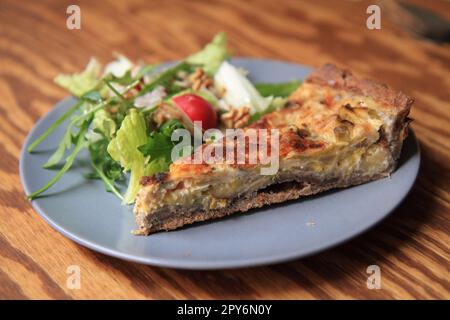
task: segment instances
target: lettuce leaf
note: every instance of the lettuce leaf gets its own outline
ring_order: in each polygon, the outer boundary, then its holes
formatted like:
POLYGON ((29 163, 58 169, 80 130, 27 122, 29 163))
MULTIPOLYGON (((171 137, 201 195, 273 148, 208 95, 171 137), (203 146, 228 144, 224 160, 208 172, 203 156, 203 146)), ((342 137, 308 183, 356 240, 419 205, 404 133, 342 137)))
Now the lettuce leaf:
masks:
POLYGON ((212 41, 208 44, 200 51, 188 57, 185 61, 191 64, 196 64, 201 66, 208 74, 213 75, 218 69, 224 60, 229 59, 230 55, 227 49, 227 38, 225 32, 220 32, 214 37, 212 41))
POLYGON ((95 170, 86 177, 93 179, 101 179, 104 183, 107 191, 112 193, 116 195, 119 199, 123 200, 123 197, 120 193, 116 186, 116 181, 121 181, 123 178, 123 174, 121 165, 117 162, 113 160, 107 151, 107 147, 109 143, 108 139, 104 137, 94 142, 90 142, 88 147, 90 155, 92 168, 95 170))
POLYGON ((116 130, 117 125, 110 115, 105 109, 101 109, 95 113, 94 118, 92 124, 92 129, 101 133, 106 137, 111 138, 112 138, 116 130))
POLYGON ((73 138, 73 143, 74 147, 71 153, 67 157, 64 164, 55 176, 44 186, 39 189, 28 195, 28 199, 32 200, 39 196, 39 195, 47 190, 52 186, 70 169, 74 162, 78 153, 82 150, 87 147, 87 143, 85 139, 85 135, 87 132, 90 123, 91 122, 87 120, 82 123, 79 131, 73 138))
POLYGON ((80 97, 86 93, 96 88, 100 81, 99 77, 100 77, 101 66, 95 58, 91 58, 89 62, 84 71, 80 73, 71 74, 62 74, 57 76, 54 80, 58 85, 68 90, 72 94, 77 97, 80 97))
POLYGON ((146 143, 147 139, 146 130, 147 130, 144 117, 135 109, 131 109, 129 113, 124 119, 119 130, 116 132, 116 137, 111 140, 107 148, 107 151, 114 160, 119 162, 124 169, 124 171, 130 171, 131 175, 127 191, 124 196, 123 202, 127 204, 133 203, 139 189, 139 180, 145 173, 146 158, 144 156, 138 149, 138 147, 146 143))

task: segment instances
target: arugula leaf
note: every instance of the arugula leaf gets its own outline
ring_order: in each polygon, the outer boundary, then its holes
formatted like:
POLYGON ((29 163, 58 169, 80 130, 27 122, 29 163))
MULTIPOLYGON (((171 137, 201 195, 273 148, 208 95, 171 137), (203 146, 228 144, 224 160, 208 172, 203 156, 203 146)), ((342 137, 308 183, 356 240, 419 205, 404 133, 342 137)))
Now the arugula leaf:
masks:
POLYGON ((275 96, 276 97, 287 97, 298 88, 302 81, 294 80, 293 81, 281 83, 256 83, 255 86, 256 88, 263 97, 275 96))
POLYGON ((110 180, 105 174, 103 171, 103 168, 98 166, 95 162, 91 162, 91 164, 93 168, 96 173, 103 181, 106 187, 106 190, 115 194, 119 199, 123 201, 123 197, 114 185, 114 181, 110 180))
POLYGON ((211 75, 214 75, 217 70, 224 60, 229 59, 230 55, 227 49, 227 38, 225 32, 221 32, 214 36, 212 41, 208 44, 200 51, 190 56, 186 60, 187 62, 193 64, 201 65, 206 72, 211 75))
POLYGON ((96 88, 100 81, 99 79, 101 66, 95 58, 91 58, 91 59, 85 69, 85 70, 80 73, 70 74, 72 75, 64 74, 58 75, 54 80, 57 84, 66 89, 75 96, 80 97, 84 94, 96 88))
POLYGON ((27 148, 27 151, 30 153, 41 143, 60 125, 65 121, 76 111, 80 108, 84 101, 80 100, 61 115, 52 125, 27 148))
POLYGON ((72 129, 74 124, 72 121, 68 126, 68 127, 56 150, 42 167, 47 169, 52 167, 58 164, 60 160, 64 157, 65 151, 71 147, 72 143, 72 129))
POLYGON ((119 163, 113 160, 107 152, 107 148, 109 141, 106 137, 93 143, 90 143, 89 148, 90 156, 91 160, 91 164, 94 170, 94 174, 89 177, 94 178, 98 178, 102 179, 108 192, 112 192, 122 200, 123 200, 123 197, 118 190, 115 185, 115 181, 119 180, 123 180, 123 176, 122 169, 119 163))
POLYGON ((171 151, 174 145, 169 137, 159 132, 153 132, 147 139, 146 143, 138 147, 138 150, 145 156, 149 156, 153 159, 158 158, 162 158, 169 162, 171 157, 171 151))
POLYGON ((139 180, 144 174, 145 164, 146 160, 143 154, 138 149, 138 147, 146 143, 146 125, 144 117, 135 109, 130 109, 129 113, 124 119, 119 130, 117 131, 116 136, 109 143, 107 150, 112 159, 120 163, 124 170, 125 171, 130 171, 131 175, 129 184, 123 200, 124 203, 128 204, 133 202, 139 189, 139 180))
POLYGON ((172 134, 175 130, 184 128, 183 124, 178 120, 174 119, 164 122, 161 126, 160 129, 159 129, 161 133, 170 138, 171 138, 172 134))
POLYGON ((76 136, 74 140, 74 147, 70 155, 67 157, 64 165, 59 171, 46 185, 39 189, 28 195, 28 199, 32 200, 39 196, 39 195, 47 190, 60 179, 63 174, 68 171, 73 164, 75 159, 77 155, 81 150, 87 146, 86 140, 85 139, 85 135, 87 131, 89 126, 89 122, 87 121, 82 124, 79 132, 76 136))
POLYGON ((145 156, 150 156, 150 163, 147 165, 146 170, 147 174, 151 175, 147 172, 153 172, 150 174, 167 171, 171 162, 172 162, 171 155, 172 150, 175 144, 171 139, 172 134, 175 130, 185 128, 178 120, 169 120, 160 127, 159 132, 157 131, 152 132, 148 138, 146 143, 139 147, 138 150, 145 156))
POLYGON ((123 101, 125 102, 126 100, 122 93, 118 92, 118 90, 112 85, 110 80, 108 80, 104 79, 103 81, 115 95, 123 101))
MULTIPOLYGON (((47 169, 53 167, 58 164, 63 157, 67 148, 68 150, 73 142, 72 130, 74 126, 82 126, 86 122, 90 123, 92 119, 92 115, 97 111, 105 106, 106 102, 101 102, 94 107, 83 113, 82 114, 72 118, 67 128, 62 140, 60 141, 59 145, 56 150, 43 166, 43 167, 47 169)), ((88 104, 83 104, 87 109, 88 104)))
POLYGON ((124 177, 122 169, 120 163, 112 159, 107 150, 108 145, 110 141, 108 138, 104 137, 95 142, 89 144, 89 148, 91 159, 93 162, 102 166, 107 177, 113 180, 120 180, 124 177))

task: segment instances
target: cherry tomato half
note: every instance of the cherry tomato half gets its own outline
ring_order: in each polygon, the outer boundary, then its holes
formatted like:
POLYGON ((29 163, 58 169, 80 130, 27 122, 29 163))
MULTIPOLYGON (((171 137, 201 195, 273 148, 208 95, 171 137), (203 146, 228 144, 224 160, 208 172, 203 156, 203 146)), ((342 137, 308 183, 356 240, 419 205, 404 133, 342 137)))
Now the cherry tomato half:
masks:
POLYGON ((192 122, 197 121, 201 121, 203 130, 217 127, 217 115, 215 111, 211 105, 207 101, 201 97, 194 94, 186 94, 177 96, 172 99, 177 106, 187 115, 192 122))

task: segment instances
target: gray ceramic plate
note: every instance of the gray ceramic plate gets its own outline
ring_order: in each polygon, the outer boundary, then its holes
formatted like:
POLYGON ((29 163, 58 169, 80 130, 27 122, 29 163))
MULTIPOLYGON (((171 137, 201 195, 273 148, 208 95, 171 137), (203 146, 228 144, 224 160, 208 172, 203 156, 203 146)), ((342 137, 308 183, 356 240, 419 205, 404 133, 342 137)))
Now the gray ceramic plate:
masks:
MULTIPOLYGON (((146 237, 135 237, 129 232, 135 228, 131 206, 122 206, 115 196, 106 192, 101 182, 84 179, 83 174, 88 171, 87 154, 83 154, 75 165, 45 196, 32 202, 33 207, 51 226, 69 238, 84 246, 111 256, 147 264, 179 268, 200 269, 230 268, 260 265, 284 261, 308 255, 338 244, 368 229, 388 215, 404 198, 412 186, 418 173, 420 159, 418 147, 412 132, 405 144, 398 170, 389 178, 346 189, 329 192, 297 201, 265 208, 246 214, 237 215, 221 220, 199 224, 176 231, 156 234, 146 237)), ((42 165, 57 145, 64 127, 52 134, 32 155, 22 150, 20 162, 20 175, 27 194, 41 187, 54 175, 54 171, 42 169, 42 165)), ((284 81, 303 78, 312 70, 308 67, 279 61, 249 59, 236 59, 232 62, 249 70, 251 79, 255 81, 284 81)), ((26 140, 23 150, 43 132, 74 100, 66 99, 58 104, 36 124, 26 140)))

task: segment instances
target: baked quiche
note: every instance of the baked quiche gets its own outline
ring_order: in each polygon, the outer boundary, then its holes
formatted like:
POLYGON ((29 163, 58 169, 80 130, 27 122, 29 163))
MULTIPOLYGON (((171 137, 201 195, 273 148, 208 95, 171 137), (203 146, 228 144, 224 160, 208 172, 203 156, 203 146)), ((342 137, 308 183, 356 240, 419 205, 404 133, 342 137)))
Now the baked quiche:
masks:
MULTIPOLYGON (((409 120, 408 116, 413 99, 382 84, 356 76, 331 64, 327 64, 314 71, 291 96, 285 108, 268 114, 244 129, 244 133, 257 129, 277 130, 277 146, 272 145, 272 134, 257 139, 268 143, 269 154, 277 148, 278 170, 273 174, 261 174, 262 163, 231 163, 225 160, 196 163, 192 161, 196 154, 209 147, 205 143, 190 156, 178 160, 171 164, 169 172, 141 178, 141 186, 134 209, 138 229, 135 234, 145 235, 164 230, 172 230, 195 222, 218 218, 271 204, 283 202, 334 188, 342 188, 386 177, 395 169, 407 132, 409 120)), ((253 149, 247 144, 243 154, 246 160, 255 155, 253 149)), ((236 139, 229 139, 225 134, 225 145, 233 147, 236 139)))

